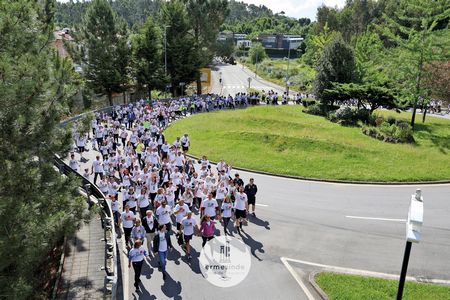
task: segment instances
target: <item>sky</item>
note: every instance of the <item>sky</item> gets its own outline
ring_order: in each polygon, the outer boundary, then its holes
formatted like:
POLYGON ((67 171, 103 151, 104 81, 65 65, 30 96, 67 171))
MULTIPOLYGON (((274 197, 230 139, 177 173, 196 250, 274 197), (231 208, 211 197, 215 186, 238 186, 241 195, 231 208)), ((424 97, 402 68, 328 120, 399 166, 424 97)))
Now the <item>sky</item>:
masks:
POLYGON ((337 6, 341 9, 344 5, 346 0, 236 0, 238 1, 242 1, 249 4, 264 5, 269 8, 275 13, 279 12, 284 11, 287 16, 298 18, 305 17, 315 20, 317 8, 323 4, 327 6, 337 6))

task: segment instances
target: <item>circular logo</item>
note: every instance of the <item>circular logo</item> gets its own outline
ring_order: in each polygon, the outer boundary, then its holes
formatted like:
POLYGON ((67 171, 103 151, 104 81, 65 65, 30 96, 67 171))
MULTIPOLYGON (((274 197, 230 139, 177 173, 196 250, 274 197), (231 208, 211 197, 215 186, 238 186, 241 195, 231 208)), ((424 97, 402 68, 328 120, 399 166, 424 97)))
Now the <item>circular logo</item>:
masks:
POLYGON ((212 284, 219 287, 231 287, 236 285, 243 281, 249 273, 251 265, 251 259, 250 248, 240 240, 229 236, 217 236, 206 243, 200 254, 199 261, 201 271, 204 277, 212 284))

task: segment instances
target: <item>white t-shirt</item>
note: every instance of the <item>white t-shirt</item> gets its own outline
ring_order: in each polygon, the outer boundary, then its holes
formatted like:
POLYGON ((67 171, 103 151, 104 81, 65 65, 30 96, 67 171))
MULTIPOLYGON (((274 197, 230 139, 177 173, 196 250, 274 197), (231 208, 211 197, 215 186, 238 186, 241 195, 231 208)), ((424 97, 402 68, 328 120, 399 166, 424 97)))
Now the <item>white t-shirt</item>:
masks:
POLYGON ((216 192, 216 199, 224 199, 227 191, 228 190, 224 187, 219 187, 216 192))
POLYGON ((186 235, 193 235, 194 233, 194 227, 196 226, 197 222, 193 217, 190 218, 184 217, 181 222, 181 223, 183 226, 183 234, 186 235))
POLYGON ((103 163, 101 161, 97 160, 96 160, 91 164, 93 164, 94 172, 97 173, 103 173, 104 169, 103 171, 103 163))
POLYGON ((140 248, 134 248, 130 250, 128 256, 130 261, 133 262, 138 262, 143 261, 144 257, 147 256, 147 253, 144 247, 142 246, 138 247, 140 248))
POLYGON ((186 215, 189 211, 189 207, 185 204, 184 203, 181 207, 178 203, 175 207, 174 212, 180 211, 176 214, 176 222, 178 223, 182 222, 181 221, 186 215), (178 210, 182 209, 181 210, 181 211, 178 210))
POLYGON ((239 193, 241 192, 237 193, 236 192, 235 199, 235 209, 241 210, 245 210, 246 208, 247 199, 247 195, 244 193, 239 193))
POLYGON ((204 211, 205 215, 212 217, 216 215, 216 209, 218 206, 217 202, 214 198, 210 199, 206 198, 208 199, 203 200, 202 204, 201 202, 201 207, 204 207, 204 211))
POLYGON ((131 211, 128 212, 124 211, 121 216, 122 221, 123 223, 123 227, 126 228, 131 228, 134 226, 133 221, 135 220, 135 216, 133 212, 131 211))
POLYGON ((150 205, 149 200, 147 195, 141 195, 143 194, 139 195, 138 199, 139 203, 139 207, 142 208, 144 208, 150 205))
POLYGON ((167 204, 165 208, 162 206, 158 207, 156 211, 156 214, 158 218, 158 223, 161 224, 166 224, 170 223, 171 219, 170 221, 171 207, 168 205, 167 204))
POLYGON ((73 170, 78 171, 78 165, 79 167, 77 160, 73 159, 72 159, 69 161, 69 165, 73 170))
POLYGON ((231 211, 232 209, 232 205, 231 201, 230 203, 223 202, 225 203, 222 203, 222 207, 221 208, 223 211, 223 217, 228 218, 230 218, 232 215, 231 211))
POLYGON ((159 246, 158 250, 159 252, 163 252, 167 251, 167 241, 165 237, 165 233, 160 232, 159 234, 158 232, 159 240, 159 246))

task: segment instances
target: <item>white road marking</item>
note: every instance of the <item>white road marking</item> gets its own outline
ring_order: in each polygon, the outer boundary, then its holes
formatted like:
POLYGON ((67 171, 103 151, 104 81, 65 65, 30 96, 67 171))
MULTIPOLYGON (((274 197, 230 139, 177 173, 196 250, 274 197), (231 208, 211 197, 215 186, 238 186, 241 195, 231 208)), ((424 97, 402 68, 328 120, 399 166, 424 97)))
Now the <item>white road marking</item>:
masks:
MULTIPOLYGON (((355 275, 375 277, 378 278, 398 280, 400 276, 393 274, 369 271, 357 269, 341 267, 329 265, 322 264, 311 262, 288 258, 286 257, 280 257, 285 266, 289 265, 288 261, 290 261, 298 263, 322 268, 326 271, 355 275)), ((450 280, 425 278, 419 278, 410 276, 406 276, 406 280, 412 281, 429 283, 445 285, 450 285, 450 280)), ((289 269, 293 270, 292 267, 289 269)))
POLYGON ((311 293, 305 285, 301 279, 295 271, 287 261, 288 259, 284 257, 282 257, 280 258, 282 262, 287 269, 297 282, 303 291, 306 295, 309 300, 315 300, 315 299, 311 293))
POLYGON ((267 207, 270 205, 256 203, 256 204, 254 205, 263 207, 267 207))
POLYGON ((353 216, 344 216, 347 218, 357 219, 374 220, 384 221, 401 222, 406 222, 406 219, 402 219, 384 218, 369 217, 353 216))

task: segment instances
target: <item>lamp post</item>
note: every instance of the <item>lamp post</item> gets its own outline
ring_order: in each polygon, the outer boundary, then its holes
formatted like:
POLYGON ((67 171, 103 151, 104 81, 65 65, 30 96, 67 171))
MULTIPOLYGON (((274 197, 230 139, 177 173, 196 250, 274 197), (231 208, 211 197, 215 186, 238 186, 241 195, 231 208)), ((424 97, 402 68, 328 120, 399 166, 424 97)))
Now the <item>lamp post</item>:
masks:
POLYGON ((288 57, 287 64, 286 81, 286 91, 288 97, 289 95, 289 89, 288 85, 289 77, 289 73, 290 57, 291 43, 291 39, 289 36, 288 41, 288 57))
POLYGON ((405 250, 402 266, 399 283, 397 296, 397 300, 401 300, 402 298, 405 280, 408 266, 412 243, 419 243, 421 239, 421 230, 423 222, 423 199, 422 194, 420 189, 417 189, 415 195, 412 195, 408 214, 408 218, 406 224, 406 241, 407 239, 405 250))

